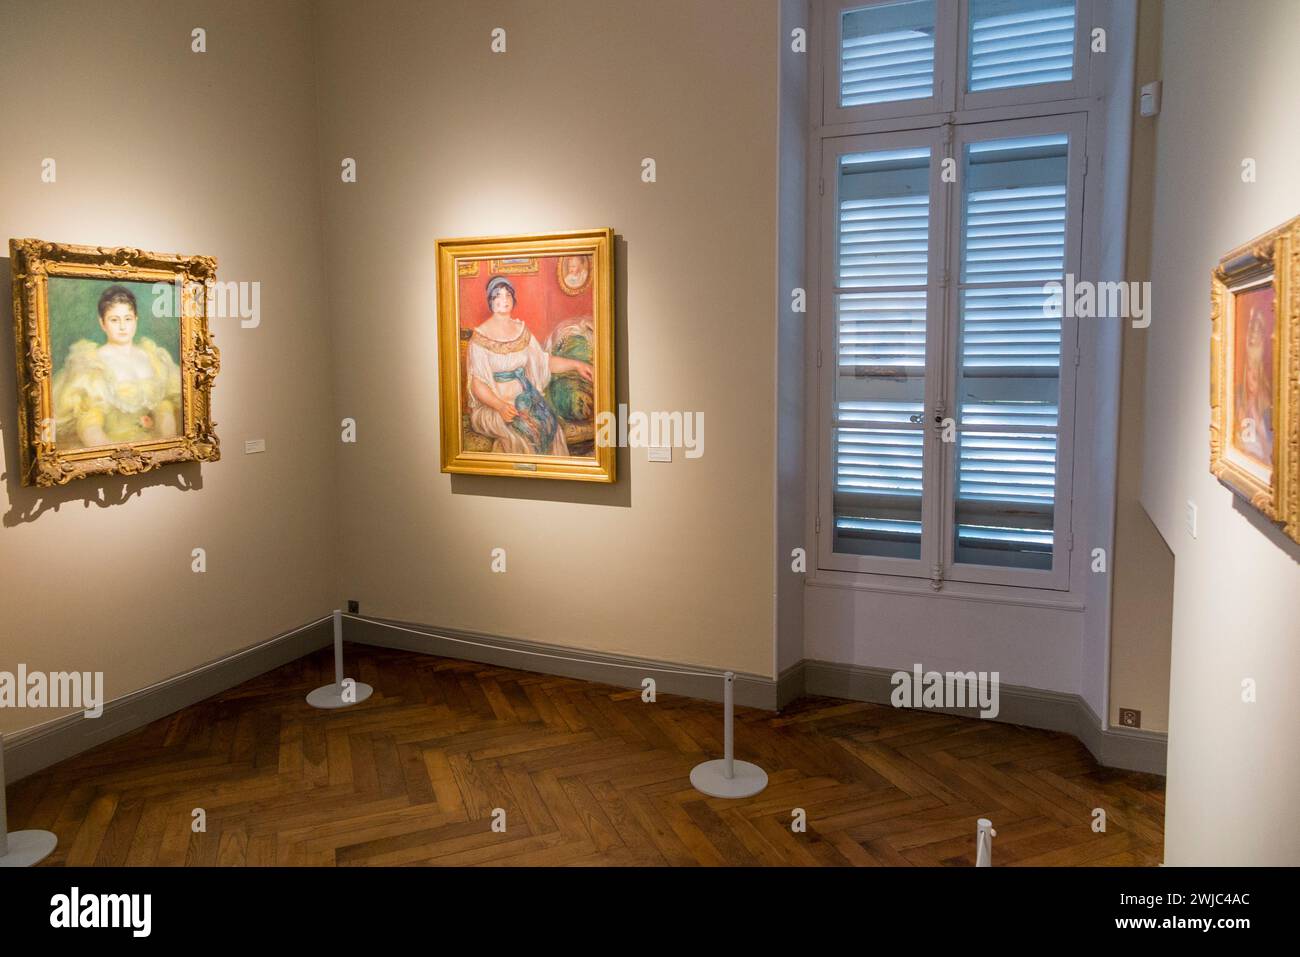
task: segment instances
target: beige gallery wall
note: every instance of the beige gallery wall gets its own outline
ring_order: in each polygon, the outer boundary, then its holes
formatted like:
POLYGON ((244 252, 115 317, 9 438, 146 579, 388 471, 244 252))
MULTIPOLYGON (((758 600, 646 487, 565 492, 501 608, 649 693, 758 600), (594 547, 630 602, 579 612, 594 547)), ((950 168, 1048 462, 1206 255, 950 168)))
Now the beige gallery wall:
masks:
MULTIPOLYGON (((328 610, 332 554, 333 451, 329 334, 322 281, 311 11, 304 3, 138 1, 126 4, 0 1, 0 129, 0 240, 24 238, 218 256, 220 279, 261 283, 261 326, 245 330, 233 319, 213 323, 223 363, 214 394, 214 416, 224 449, 221 462, 172 468, 136 478, 90 478, 53 491, 19 487, 15 426, 16 405, 7 257, 1 264, 0 397, 4 476, 0 492, 0 670, 103 670, 107 697, 118 697, 304 624, 328 610), (207 30, 207 53, 191 51, 191 30, 207 30), (243 442, 266 438, 267 453, 244 456, 243 442), (206 549, 207 572, 191 572, 191 552, 206 549), (42 161, 55 159, 56 182, 41 183, 42 161)), ((50 720, 50 711, 0 710, 0 731, 11 732, 50 720)))
POLYGON ((575 0, 558 5, 507 0, 353 3, 320 4, 318 61, 322 171, 331 318, 337 358, 336 414, 357 420, 358 442, 339 450, 341 555, 336 594, 360 600, 363 613, 579 648, 773 675, 774 248, 776 229, 777 4, 759 0, 575 0), (604 226, 617 231, 618 397, 633 409, 703 412, 705 451, 701 458, 648 464, 644 448, 620 453, 617 486, 440 473, 434 247, 438 238, 528 233, 604 226), (342 183, 339 164, 356 159, 357 183, 342 183), (506 574, 489 569, 493 548, 506 551, 506 574), (644 158, 656 160, 657 182, 641 182, 644 158), (504 29, 505 53, 490 50, 495 28, 504 29))
MULTIPOLYGON (((1141 503, 1144 428, 1160 428, 1144 422, 1145 372, 1150 328, 1135 328, 1129 323, 1124 331, 1113 582, 1109 704, 1111 726, 1120 726, 1119 709, 1125 708, 1139 711, 1142 730, 1167 732, 1174 572, 1173 555, 1141 503)), ((1133 120, 1126 279, 1146 283, 1151 277, 1151 236, 1158 118, 1141 117, 1135 109, 1133 120)), ((1135 84, 1139 87, 1159 78, 1163 4, 1157 0, 1139 3, 1135 84)), ((1154 300, 1157 307, 1163 304, 1163 297, 1154 300)))
POLYGON ((1164 4, 1162 62, 1164 105, 1156 125, 1156 170, 1150 262, 1156 308, 1147 344, 1143 481, 1143 503, 1175 555, 1165 862, 1172 865, 1300 864, 1300 763, 1295 758, 1300 706, 1294 683, 1300 664, 1300 548, 1215 479, 1208 469, 1209 295, 1211 269, 1233 248, 1300 213, 1300 125, 1294 120, 1300 77, 1300 20, 1294 0, 1240 0, 1233 3, 1181 0, 1164 4), (1184 523, 1188 501, 1198 509, 1195 536, 1184 523), (1242 179, 1245 160, 1254 161, 1254 181, 1242 179), (1243 682, 1253 682, 1253 700, 1243 694, 1243 682))

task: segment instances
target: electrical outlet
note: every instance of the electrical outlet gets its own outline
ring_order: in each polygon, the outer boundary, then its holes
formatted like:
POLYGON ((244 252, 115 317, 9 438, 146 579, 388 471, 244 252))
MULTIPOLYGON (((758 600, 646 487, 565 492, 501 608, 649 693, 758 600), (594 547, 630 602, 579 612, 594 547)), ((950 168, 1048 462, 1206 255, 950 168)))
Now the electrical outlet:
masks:
POLYGON ((1137 728, 1141 728, 1141 714, 1140 710, 1125 708, 1119 708, 1119 723, 1121 727, 1137 728))
POLYGON ((359 614, 359 601, 355 600, 347 600, 347 607, 349 614, 359 614))

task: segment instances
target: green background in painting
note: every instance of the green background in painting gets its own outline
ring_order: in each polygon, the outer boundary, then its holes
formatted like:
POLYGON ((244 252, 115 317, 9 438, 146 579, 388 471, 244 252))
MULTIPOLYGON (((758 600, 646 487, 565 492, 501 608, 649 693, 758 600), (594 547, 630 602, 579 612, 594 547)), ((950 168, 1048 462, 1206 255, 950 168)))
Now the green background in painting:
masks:
POLYGON ((161 298, 163 317, 154 316, 155 295, 153 283, 133 282, 55 276, 48 279, 48 308, 51 354, 55 375, 66 362, 70 347, 79 340, 88 339, 98 346, 106 343, 106 337, 99 324, 97 307, 100 295, 111 285, 122 285, 136 296, 138 321, 135 342, 147 337, 169 352, 179 366, 179 311, 176 307, 175 286, 170 284, 161 298))

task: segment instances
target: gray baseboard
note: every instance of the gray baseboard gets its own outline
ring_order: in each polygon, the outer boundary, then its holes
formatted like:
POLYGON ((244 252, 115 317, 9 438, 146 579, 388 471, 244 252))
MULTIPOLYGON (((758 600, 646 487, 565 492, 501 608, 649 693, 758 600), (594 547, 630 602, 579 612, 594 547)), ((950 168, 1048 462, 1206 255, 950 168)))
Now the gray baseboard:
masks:
MULTIPOLYGON (((527 671, 577 678, 627 688, 640 688, 644 677, 655 678, 656 691, 721 702, 724 683, 717 677, 676 673, 680 671, 700 671, 701 667, 587 650, 387 619, 367 619, 345 615, 344 636, 347 641, 478 662, 527 671), (421 631, 419 635, 384 627, 384 623, 421 631)), ((734 694, 736 704, 768 710, 778 710, 778 683, 771 678, 736 672, 734 694)))
POLYGON ((801 660, 780 673, 777 682, 776 706, 778 710, 783 709, 789 704, 806 693, 806 660, 801 660))
MULTIPOLYGON (((344 636, 349 641, 592 681, 620 687, 639 688, 644 677, 654 677, 659 691, 714 701, 721 700, 721 684, 716 678, 677 674, 676 670, 694 670, 695 666, 636 658, 387 619, 367 619, 349 616, 344 619, 344 636), (421 634, 393 630, 382 623, 413 629, 421 634)), ((1068 733, 1079 739, 1102 765, 1164 775, 1167 736, 1158 733, 1101 728, 1101 721, 1079 695, 1001 684, 999 721, 1068 733)), ((892 670, 804 659, 783 671, 777 679, 737 673, 735 692, 736 704, 777 711, 805 694, 890 704, 892 670)), ((972 716, 970 710, 947 712, 972 716)))
POLYGON ((4 737, 5 765, 9 784, 50 766, 304 656, 332 643, 332 625, 327 618, 252 646, 169 679, 106 702, 101 717, 91 719, 80 713, 69 714, 4 737))
POLYGON ((1103 730, 1092 709, 1084 702, 1083 706, 1087 709, 1093 723, 1077 735, 1103 766, 1145 772, 1166 776, 1168 737, 1166 733, 1114 727, 1103 730))
MULTIPOLYGON (((1081 696, 1002 683, 999 687, 1000 705, 997 721, 1068 733, 1080 740, 1103 766, 1165 775, 1167 735, 1161 733, 1114 728, 1103 730, 1100 719, 1081 696)), ((806 659, 802 664, 803 693, 890 705, 893 670, 806 659)), ((971 710, 931 709, 966 716, 974 715, 971 710)))
MULTIPOLYGON (((106 703, 102 717, 90 720, 79 714, 65 716, 5 737, 5 762, 10 782, 15 781, 331 644, 331 623, 326 618, 106 703)), ((344 637, 348 641, 598 682, 618 687, 639 688, 644 677, 654 677, 658 691, 713 701, 722 699, 722 681, 710 675, 680 673, 704 670, 693 666, 391 620, 344 616, 344 637), (418 634, 387 628, 385 623, 415 630, 418 634)), ((1078 738, 1103 766, 1165 774, 1166 734, 1101 727, 1100 720, 1081 696, 1001 684, 999 721, 1068 733, 1078 738)), ((890 704, 892 670, 805 659, 783 671, 777 679, 737 672, 734 695, 737 705, 777 711, 805 694, 890 704)))

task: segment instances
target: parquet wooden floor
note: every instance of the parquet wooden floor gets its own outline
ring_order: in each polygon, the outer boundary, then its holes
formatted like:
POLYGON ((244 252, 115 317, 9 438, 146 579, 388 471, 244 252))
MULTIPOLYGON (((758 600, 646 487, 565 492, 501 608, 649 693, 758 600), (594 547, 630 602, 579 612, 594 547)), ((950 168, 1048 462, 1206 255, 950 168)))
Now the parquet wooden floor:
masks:
POLYGON ((376 687, 374 698, 348 711, 316 712, 303 702, 306 692, 333 679, 330 650, 306 657, 10 786, 10 828, 50 828, 60 839, 49 865, 973 865, 976 818, 994 820, 994 865, 1154 865, 1162 859, 1163 781, 1158 777, 1100 768, 1080 743, 1066 735, 992 722, 820 698, 802 699, 780 715, 737 709, 737 757, 758 762, 771 775, 768 790, 742 802, 707 798, 690 788, 688 772, 700 760, 721 755, 721 705, 661 694, 655 704, 643 703, 638 691, 374 647, 348 646, 349 673, 376 687), (791 832, 793 808, 807 812, 807 833, 791 832), (491 830, 494 807, 506 810, 506 833, 491 830), (206 833, 190 829, 195 807, 206 811, 206 833), (1092 831, 1094 807, 1108 815, 1104 834, 1092 831))

